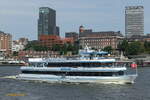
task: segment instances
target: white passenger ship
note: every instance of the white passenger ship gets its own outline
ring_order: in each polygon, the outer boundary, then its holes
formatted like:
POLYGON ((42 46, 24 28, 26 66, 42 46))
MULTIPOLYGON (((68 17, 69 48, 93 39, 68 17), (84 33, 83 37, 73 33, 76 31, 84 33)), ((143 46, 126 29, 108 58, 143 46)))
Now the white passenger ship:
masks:
POLYGON ((114 58, 109 57, 105 57, 103 56, 109 53, 105 52, 102 52, 104 51, 98 52, 94 52, 96 51, 90 50, 87 46, 84 50, 80 50, 80 57, 76 58, 31 58, 29 59, 30 65, 31 66, 27 66, 21 67, 21 74, 19 74, 17 78, 25 80, 36 80, 50 82, 67 82, 86 83, 133 83, 137 76, 137 72, 136 74, 128 75, 124 72, 127 70, 126 66, 118 65, 117 66, 116 61, 114 58))

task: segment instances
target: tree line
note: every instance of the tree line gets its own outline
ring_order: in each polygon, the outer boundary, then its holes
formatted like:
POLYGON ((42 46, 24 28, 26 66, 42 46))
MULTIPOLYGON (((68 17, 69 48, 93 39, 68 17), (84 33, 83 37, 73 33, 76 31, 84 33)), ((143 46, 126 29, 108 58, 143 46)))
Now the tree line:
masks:
POLYGON ((120 44, 119 42, 118 49, 120 51, 122 51, 125 56, 133 55, 146 54, 150 54, 150 42, 145 41, 145 42, 136 41, 132 42, 128 42, 127 40, 123 40, 120 44))
MULTIPOLYGON (((120 50, 118 51, 123 52, 124 56, 134 55, 145 54, 150 54, 150 42, 147 41, 143 42, 136 41, 132 42, 128 42, 127 40, 124 40, 118 44, 118 46, 117 50, 120 50)), ((24 50, 28 50, 41 51, 46 51, 50 50, 59 52, 62 56, 63 55, 67 54, 67 52, 72 52, 72 54, 78 54, 79 47, 79 43, 78 42, 74 44, 66 43, 62 45, 56 44, 53 45, 52 48, 49 48, 45 46, 38 45, 34 43, 28 43, 25 48, 24 50)), ((107 51, 110 55, 114 49, 110 46, 107 46, 103 48, 102 51, 107 51)))
POLYGON ((24 51, 25 50, 29 50, 38 51, 49 51, 47 50, 56 51, 58 52, 62 55, 66 55, 68 51, 69 52, 72 52, 72 54, 78 54, 79 46, 76 44, 74 44, 66 43, 62 45, 60 44, 56 44, 52 45, 52 48, 49 48, 45 46, 34 44, 36 43, 28 43, 25 47, 24 51))

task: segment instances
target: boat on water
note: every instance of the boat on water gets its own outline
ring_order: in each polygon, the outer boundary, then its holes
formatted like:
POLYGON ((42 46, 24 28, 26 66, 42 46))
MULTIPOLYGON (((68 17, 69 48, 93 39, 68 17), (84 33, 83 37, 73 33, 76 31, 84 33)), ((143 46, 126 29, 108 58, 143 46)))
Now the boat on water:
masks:
POLYGON ((124 65, 117 64, 115 59, 111 57, 105 56, 109 53, 103 51, 97 52, 86 47, 84 50, 81 50, 79 51, 80 57, 72 58, 30 58, 29 61, 30 62, 29 66, 27 66, 21 67, 21 74, 20 74, 16 77, 19 79, 27 80, 31 80, 51 82, 58 82, 85 83, 117 83, 121 84, 126 83, 134 83, 134 81, 138 75, 137 76, 137 72, 134 74, 126 74, 125 72, 127 71, 127 67, 124 65))

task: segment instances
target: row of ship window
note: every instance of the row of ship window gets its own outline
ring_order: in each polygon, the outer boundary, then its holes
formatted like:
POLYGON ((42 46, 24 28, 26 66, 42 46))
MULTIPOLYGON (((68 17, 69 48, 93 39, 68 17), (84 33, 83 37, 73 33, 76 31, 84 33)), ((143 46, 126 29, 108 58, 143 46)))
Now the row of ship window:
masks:
POLYGON ((31 74, 47 74, 61 76, 117 76, 122 75, 125 73, 123 71, 113 72, 63 72, 49 71, 22 71, 22 73, 31 74))

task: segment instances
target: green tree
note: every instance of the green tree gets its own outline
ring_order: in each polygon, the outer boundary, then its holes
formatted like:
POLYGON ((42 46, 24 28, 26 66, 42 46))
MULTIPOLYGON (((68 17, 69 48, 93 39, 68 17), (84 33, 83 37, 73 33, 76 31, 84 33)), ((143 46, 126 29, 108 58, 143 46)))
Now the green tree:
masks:
POLYGON ((18 52, 14 51, 13 54, 13 56, 18 56, 18 52))
POLYGON ((69 43, 67 46, 67 51, 73 51, 74 50, 74 46, 73 45, 69 43))
POLYGON ((61 53, 62 55, 66 55, 67 53, 67 47, 68 47, 66 43, 64 44, 63 45, 61 51, 61 53))
POLYGON ((137 55, 144 52, 144 46, 142 46, 142 45, 139 41, 135 41, 135 42, 130 43, 128 49, 128 55, 137 55))
POLYGON ((24 51, 25 50, 29 50, 42 51, 48 51, 50 49, 48 47, 35 44, 36 43, 28 43, 25 47, 24 51))
POLYGON ((74 55, 78 54, 79 48, 79 46, 78 45, 74 45, 73 55, 74 53, 74 55))
MULTIPOLYGON (((74 45, 73 46, 73 52, 72 50, 73 55, 74 55, 78 54, 80 46, 79 45, 79 41, 75 41, 74 45)), ((82 47, 81 46, 81 48, 82 48, 82 47)))
POLYGON ((146 53, 150 54, 150 42, 145 41, 144 43, 145 53, 146 53))
POLYGON ((61 49, 61 45, 55 44, 52 46, 52 51, 60 51, 61 49))
POLYGON ((111 54, 113 50, 111 46, 107 46, 103 48, 103 51, 105 51, 109 53, 110 54, 111 54))
POLYGON ((38 51, 48 51, 50 49, 44 46, 35 46, 34 45, 33 50, 38 51))
POLYGON ((67 43, 66 43, 62 45, 53 45, 52 48, 53 51, 57 51, 60 52, 61 55, 64 55, 68 53, 66 52, 72 52, 72 54, 78 54, 79 47, 78 43, 73 44, 67 43))
POLYGON ((127 55, 128 54, 128 50, 129 44, 127 40, 123 40, 122 42, 118 44, 118 49, 123 52, 124 55, 127 55))

